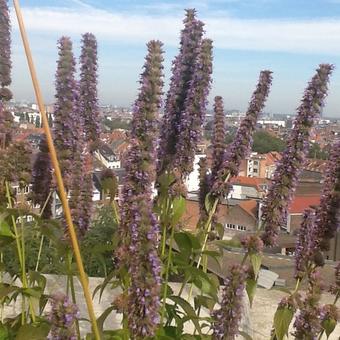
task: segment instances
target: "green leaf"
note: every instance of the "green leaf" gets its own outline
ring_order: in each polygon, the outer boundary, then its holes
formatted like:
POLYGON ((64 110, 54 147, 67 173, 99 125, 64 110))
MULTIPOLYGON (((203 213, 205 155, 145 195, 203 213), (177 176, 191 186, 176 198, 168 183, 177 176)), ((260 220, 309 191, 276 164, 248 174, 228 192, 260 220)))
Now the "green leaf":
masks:
POLYGON ((212 208, 211 195, 212 194, 208 193, 205 198, 205 208, 208 213, 211 209, 212 208))
POLYGON ((173 201, 173 212, 171 222, 173 226, 177 225, 184 213, 186 208, 186 201, 184 197, 180 196, 178 197, 176 197, 173 201))
POLYGON ((99 302, 101 301, 101 298, 104 291, 106 287, 115 276, 116 275, 116 271, 114 270, 112 271, 111 271, 105 279, 102 284, 98 285, 94 290, 92 296, 92 298, 94 298, 97 292, 100 291, 99 302))
POLYGON ((207 294, 215 298, 217 294, 217 288, 215 282, 209 276, 209 275, 199 268, 188 266, 184 266, 186 267, 183 267, 185 273, 187 277, 189 277, 196 287, 203 291, 202 292, 207 294))
POLYGON ((252 307, 253 302, 255 295, 257 287, 257 283, 256 280, 252 279, 247 279, 246 284, 246 289, 250 303, 251 308, 252 307))
POLYGON ((192 250, 191 240, 187 233, 185 232, 177 232, 179 233, 175 233, 174 237, 177 245, 179 249, 184 256, 186 257, 190 257, 192 250))
POLYGON ((103 329, 104 323, 107 318, 110 314, 115 308, 114 306, 110 306, 103 312, 97 320, 97 324, 100 331, 103 332, 103 329))
POLYGON ((9 225, 5 220, 1 220, 0 223, 0 247, 3 247, 11 243, 15 240, 15 236, 12 232, 9 225))
POLYGON ((191 319, 195 326, 197 331, 202 335, 201 330, 197 315, 196 315, 195 311, 189 302, 188 302, 184 299, 178 296, 173 296, 175 295, 169 297, 169 299, 170 299, 180 306, 184 311, 188 317, 189 318, 191 319))
POLYGON ((220 223, 216 223, 214 226, 214 227, 216 230, 220 239, 223 239, 224 233, 224 226, 220 223))
POLYGON ((0 284, 0 299, 1 299, 18 290, 19 288, 19 287, 8 285, 10 284, 0 284))
POLYGON ((31 288, 23 288, 22 291, 23 294, 29 296, 36 298, 40 298, 42 294, 42 289, 39 287, 35 287, 31 288))
POLYGON ((322 326, 325 331, 326 335, 327 335, 327 339, 328 339, 330 335, 334 330, 337 324, 337 321, 331 318, 329 319, 327 319, 322 322, 322 326))
POLYGON ((210 297, 206 296, 199 295, 194 298, 195 309, 197 309, 201 306, 205 307, 206 308, 210 311, 212 311, 216 303, 215 300, 210 297))
POLYGON ((252 253, 251 255, 250 253, 250 260, 254 271, 255 277, 256 279, 260 270, 262 261, 262 257, 261 255, 256 253, 252 253))
POLYGON ((288 335, 288 333, 289 327, 294 315, 294 312, 290 309, 286 307, 282 308, 283 307, 279 307, 276 312, 274 316, 274 327, 277 340, 283 340, 286 335, 288 335))
POLYGON ((10 339, 10 335, 8 329, 4 326, 6 325, 0 324, 0 339, 3 340, 8 340, 10 339))
POLYGON ((46 280, 45 276, 44 276, 38 272, 34 271, 29 271, 29 278, 32 285, 33 285, 36 283, 38 284, 42 291, 44 291, 46 286, 46 280))
POLYGON ((50 326, 46 323, 42 323, 37 326, 31 324, 29 325, 25 325, 21 326, 16 337, 16 340, 28 340, 26 339, 35 340, 45 340, 49 332, 50 328, 50 326))
POLYGON ((160 338, 157 337, 157 339, 164 339, 164 337, 170 339, 176 339, 177 337, 177 327, 173 326, 166 326, 162 329, 164 330, 164 334, 160 334, 158 335, 160 338))

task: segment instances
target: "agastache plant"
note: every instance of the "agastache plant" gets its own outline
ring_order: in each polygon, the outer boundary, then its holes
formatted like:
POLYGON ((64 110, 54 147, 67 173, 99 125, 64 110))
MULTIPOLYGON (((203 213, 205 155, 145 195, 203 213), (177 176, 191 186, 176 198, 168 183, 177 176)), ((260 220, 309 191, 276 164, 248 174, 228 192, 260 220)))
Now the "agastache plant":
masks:
POLYGON ((0 0, 0 86, 1 84, 0 91, 0 148, 7 147, 11 141, 11 137, 13 125, 13 118, 10 112, 6 110, 5 103, 11 99, 12 95, 11 91, 7 88, 11 83, 11 46, 10 23, 10 19, 7 0, 0 0))
POLYGON ((170 82, 170 87, 167 96, 165 106, 165 110, 161 125, 160 134, 160 140, 158 154, 157 174, 160 175, 167 170, 174 160, 174 156, 176 151, 182 116, 185 111, 185 105, 192 83, 197 65, 197 60, 201 50, 201 46, 203 31, 203 23, 196 18, 196 11, 193 9, 187 9, 184 21, 184 28, 181 33, 180 50, 173 63, 172 72, 172 76, 170 82))
POLYGON ((323 186, 320 205, 317 209, 315 222, 317 246, 320 251, 328 251, 330 246, 330 241, 335 235, 340 225, 340 139, 332 145, 332 147, 327 165, 323 186))
POLYGON ((306 275, 308 268, 311 263, 315 249, 316 244, 317 240, 315 238, 315 211, 311 209, 308 209, 304 211, 303 219, 299 229, 295 249, 295 277, 301 279, 306 275))
POLYGON ((72 50, 72 43, 69 37, 63 37, 58 41, 59 59, 57 63, 56 81, 55 82, 56 92, 55 96, 56 100, 54 111, 54 141, 57 151, 63 177, 66 189, 69 189, 72 166, 72 160, 75 144, 78 137, 75 128, 76 113, 78 112, 77 103, 78 96, 77 85, 75 78, 75 61, 72 50))
POLYGON ((52 169, 50 157, 48 152, 48 148, 45 136, 40 142, 39 149, 40 149, 37 155, 33 166, 32 173, 32 199, 34 204, 39 204, 40 208, 44 208, 42 215, 46 219, 51 217, 51 206, 52 200, 50 196, 52 183, 52 169))
POLYGON ((291 134, 286 147, 274 173, 273 180, 263 204, 262 211, 262 222, 265 230, 262 236, 265 246, 273 246, 276 244, 280 228, 286 225, 287 212, 298 182, 298 178, 308 151, 309 139, 314 121, 319 115, 322 109, 327 93, 327 85, 334 66, 327 64, 321 64, 316 73, 308 85, 300 105, 298 111, 291 134))
POLYGON ((224 155, 222 164, 212 185, 212 192, 214 196, 219 198, 226 197, 230 191, 231 187, 228 181, 228 176, 230 178, 238 175, 241 163, 249 153, 251 149, 252 140, 252 136, 255 130, 257 121, 263 109, 268 96, 272 80, 271 71, 266 70, 261 72, 257 86, 252 96, 245 118, 243 119, 237 132, 234 140, 228 147, 224 155))
POLYGON ((198 142, 202 136, 202 128, 204 121, 208 95, 211 83, 212 65, 212 41, 209 39, 203 39, 201 45, 194 74, 187 97, 184 104, 184 110, 181 114, 178 130, 178 139, 176 147, 176 151, 173 164, 169 164, 170 168, 175 167, 178 169, 182 177, 189 175, 193 169, 193 165, 198 142))
POLYGON ((93 181, 92 177, 93 167, 92 156, 87 149, 82 156, 83 157, 82 172, 82 183, 81 187, 79 200, 78 204, 79 206, 79 210, 78 231, 80 236, 84 236, 87 231, 89 230, 93 211, 93 181))
POLYGON ((221 168, 223 161, 226 148, 226 144, 225 139, 226 135, 225 126, 225 119, 223 102, 223 98, 220 96, 216 96, 214 99, 214 126, 212 140, 212 158, 211 175, 213 179, 216 178, 218 172, 221 168))
POLYGON ((69 300, 67 296, 62 293, 57 293, 51 296, 51 303, 52 307, 50 312, 48 318, 51 324, 51 328, 49 333, 47 337, 48 340, 59 340, 63 339, 72 340, 76 340, 77 338, 75 328, 75 323, 77 319, 79 319, 80 315, 78 307, 69 300))
POLYGON ((320 305, 320 300, 322 291, 324 286, 322 281, 320 271, 314 270, 309 276, 309 285, 308 290, 305 297, 301 299, 298 303, 299 311, 294 322, 294 335, 296 339, 309 339, 314 340, 318 339, 318 336, 322 329, 321 322, 322 314, 322 309, 320 305))
POLYGON ((157 136, 157 122, 161 101, 163 82, 163 71, 162 43, 158 41, 150 41, 148 45, 148 52, 140 82, 140 91, 133 110, 133 118, 131 135, 132 139, 130 148, 127 155, 126 168, 126 174, 123 186, 121 204, 121 222, 119 228, 120 239, 122 243, 119 250, 120 266, 124 265, 128 268, 131 279, 131 284, 128 291, 127 314, 131 339, 143 339, 154 335, 156 328, 160 321, 159 312, 160 303, 159 298, 161 283, 160 261, 157 250, 159 235, 159 228, 157 219, 153 212, 152 191, 155 174, 155 144, 157 136))
POLYGON ((98 68, 97 61, 97 41, 95 37, 92 33, 85 33, 82 38, 82 45, 80 61, 80 107, 84 122, 85 141, 94 143, 98 142, 100 133, 99 120, 99 111, 97 89, 98 68))
POLYGON ((93 191, 92 184, 92 172, 93 168, 91 160, 91 155, 89 155, 87 151, 88 147, 85 142, 84 129, 85 124, 81 109, 78 104, 80 96, 78 92, 75 90, 74 121, 74 126, 73 131, 74 137, 72 155, 73 153, 73 158, 71 180, 69 187, 69 197, 70 195, 69 203, 74 223, 76 227, 79 237, 83 237, 89 228, 92 211, 92 195, 93 191))
POLYGON ((199 200, 200 216, 200 220, 203 221, 207 218, 207 212, 205 204, 205 200, 210 190, 210 176, 208 173, 208 168, 207 159, 206 157, 202 157, 199 161, 199 200))
MULTIPOLYGON (((1 88, 8 87, 11 83, 11 46, 10 23, 10 19, 8 5, 8 0, 0 0, 0 66, 1 64, 0 73, 0 82, 1 88)), ((0 93, 0 94, 2 98, 2 93, 0 93)))
POLYGON ((220 303, 220 308, 212 313, 213 321, 213 339, 220 340, 234 340, 239 333, 239 327, 243 312, 242 310, 243 306, 243 299, 245 288, 245 281, 247 276, 246 272, 246 268, 239 265, 232 265, 224 281, 224 287, 222 293, 222 300, 220 303))

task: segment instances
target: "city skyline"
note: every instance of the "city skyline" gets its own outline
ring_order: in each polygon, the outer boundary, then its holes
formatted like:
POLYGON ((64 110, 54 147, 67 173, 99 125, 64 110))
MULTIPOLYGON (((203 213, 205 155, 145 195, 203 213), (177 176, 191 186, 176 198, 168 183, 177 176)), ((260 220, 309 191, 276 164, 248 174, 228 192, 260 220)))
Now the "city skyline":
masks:
MULTIPOLYGON (((164 43, 165 59, 166 91, 172 61, 178 50, 179 35, 184 15, 184 8, 193 7, 197 9, 199 18, 206 22, 206 36, 214 40, 214 79, 209 106, 211 107, 213 95, 223 95, 227 109, 236 109, 245 110, 261 69, 268 68, 273 71, 273 86, 265 112, 294 114, 307 81, 311 78, 317 65, 322 62, 329 62, 340 66, 340 44, 337 44, 337 38, 340 34, 340 1, 333 0, 315 1, 311 4, 306 1, 257 0, 253 1, 243 0, 179 1, 163 1, 160 5, 155 1, 114 1, 81 1, 77 0, 61 1, 38 1, 28 0, 22 2, 24 16, 38 72, 46 102, 53 102, 54 90, 53 86, 57 55, 56 40, 63 35, 70 35, 74 43, 76 56, 78 57, 81 34, 90 31, 97 35, 99 46, 99 95, 101 103, 115 104, 129 107, 137 96, 138 80, 146 50, 145 44, 151 39, 159 39, 164 43)), ((15 98, 19 100, 35 100, 26 64, 15 18, 12 10, 13 32, 13 90, 15 98)), ((331 79, 330 92, 323 116, 340 117, 340 102, 337 98, 340 93, 340 71, 337 67, 331 79)))

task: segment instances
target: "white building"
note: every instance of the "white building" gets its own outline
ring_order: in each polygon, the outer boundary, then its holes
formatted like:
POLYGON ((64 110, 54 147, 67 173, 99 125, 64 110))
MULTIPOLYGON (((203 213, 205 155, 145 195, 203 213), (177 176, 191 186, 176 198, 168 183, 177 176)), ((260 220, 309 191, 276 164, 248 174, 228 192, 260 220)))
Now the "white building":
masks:
POLYGON ((108 145, 105 144, 101 146, 100 147, 95 153, 96 158, 107 168, 110 169, 116 169, 121 168, 121 162, 118 157, 108 145))
POLYGON ((186 180, 186 185, 188 192, 196 191, 199 190, 199 163, 200 159, 206 157, 206 155, 204 154, 199 154, 195 156, 193 167, 193 171, 190 174, 186 180))

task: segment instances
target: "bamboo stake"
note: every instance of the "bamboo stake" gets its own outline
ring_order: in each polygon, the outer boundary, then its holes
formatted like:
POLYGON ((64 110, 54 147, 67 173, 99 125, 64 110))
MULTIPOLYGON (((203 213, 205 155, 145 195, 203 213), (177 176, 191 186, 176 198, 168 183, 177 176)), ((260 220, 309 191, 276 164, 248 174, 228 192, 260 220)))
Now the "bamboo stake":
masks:
POLYGON ((25 28, 21 11, 20 5, 18 0, 13 0, 15 10, 18 22, 23 43, 28 64, 38 105, 41 116, 52 163, 54 168, 61 201, 62 203, 66 221, 68 226, 68 230, 74 253, 79 273, 79 276, 86 302, 89 315, 92 325, 94 335, 96 340, 100 340, 100 335, 94 311, 91 295, 89 290, 88 279, 86 274, 84 268, 78 242, 69 207, 58 160, 55 147, 53 143, 51 132, 49 126, 42 94, 38 80, 25 28))

